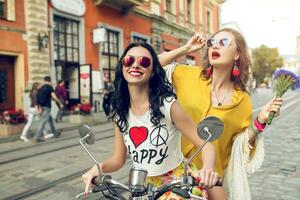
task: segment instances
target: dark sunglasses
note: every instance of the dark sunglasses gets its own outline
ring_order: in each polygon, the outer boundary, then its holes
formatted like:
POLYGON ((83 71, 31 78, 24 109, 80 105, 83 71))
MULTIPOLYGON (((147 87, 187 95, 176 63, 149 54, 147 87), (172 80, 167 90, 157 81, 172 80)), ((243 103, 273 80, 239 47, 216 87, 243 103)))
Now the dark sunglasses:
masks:
POLYGON ((208 38, 206 45, 207 43, 207 47, 212 47, 218 43, 221 47, 228 47, 230 45, 231 41, 231 39, 229 38, 222 38, 218 40, 214 38, 210 38, 209 40, 208 38))
POLYGON ((122 62, 123 66, 128 67, 132 66, 136 61, 136 59, 138 60, 138 64, 144 68, 148 68, 149 67, 151 63, 151 59, 149 57, 143 56, 139 57, 135 57, 130 55, 125 56, 122 60, 122 62))

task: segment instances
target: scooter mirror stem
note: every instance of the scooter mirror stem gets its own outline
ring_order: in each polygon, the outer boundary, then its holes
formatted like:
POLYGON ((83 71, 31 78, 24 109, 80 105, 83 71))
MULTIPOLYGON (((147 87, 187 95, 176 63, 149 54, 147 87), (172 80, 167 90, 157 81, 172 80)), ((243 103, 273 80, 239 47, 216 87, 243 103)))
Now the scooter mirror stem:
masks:
POLYGON ((88 150, 84 144, 83 141, 91 135, 89 134, 86 135, 86 136, 81 139, 80 138, 80 143, 81 145, 88 154, 92 160, 93 160, 97 167, 99 173, 102 175, 103 173, 102 169, 99 167, 99 163, 98 162, 94 157, 88 150))
POLYGON ((212 135, 210 132, 208 127, 204 127, 203 129, 207 132, 208 136, 207 138, 204 142, 191 157, 185 162, 185 167, 184 165, 185 171, 185 176, 187 176, 188 166, 189 164, 196 155, 200 152, 210 139, 212 135))

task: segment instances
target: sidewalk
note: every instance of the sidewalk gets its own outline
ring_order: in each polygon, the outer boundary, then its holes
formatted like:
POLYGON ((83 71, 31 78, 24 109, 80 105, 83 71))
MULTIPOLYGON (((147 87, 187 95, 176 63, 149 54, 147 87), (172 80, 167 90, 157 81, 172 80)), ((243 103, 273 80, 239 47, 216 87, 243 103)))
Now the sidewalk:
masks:
MULTIPOLYGON (((62 122, 56 123, 54 121, 55 125, 56 129, 57 129, 63 132, 63 131, 67 131, 76 129, 81 125, 79 124, 74 124, 69 122, 69 116, 64 116, 62 122)), ((95 125, 102 124, 107 122, 107 119, 104 112, 102 111, 103 112, 92 113, 92 120, 86 123, 88 125, 95 125)), ((0 144, 2 143, 15 141, 19 139, 21 132, 19 135, 15 135, 6 137, 0 137, 0 144)), ((39 122, 38 120, 35 120, 29 130, 28 135, 29 137, 33 137, 36 132, 37 128, 38 128, 39 122)), ((50 129, 48 124, 46 124, 46 130, 49 132, 48 130, 50 129)))

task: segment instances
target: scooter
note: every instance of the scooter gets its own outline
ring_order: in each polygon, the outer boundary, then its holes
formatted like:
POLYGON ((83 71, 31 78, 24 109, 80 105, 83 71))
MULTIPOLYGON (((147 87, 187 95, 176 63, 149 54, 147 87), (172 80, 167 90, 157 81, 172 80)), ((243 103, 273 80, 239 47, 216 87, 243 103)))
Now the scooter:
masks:
MULTIPOLYGON (((117 200, 157 200, 166 193, 170 191, 179 196, 185 199, 190 199, 207 200, 207 196, 200 197, 193 194, 192 193, 193 188, 199 186, 199 180, 195 179, 188 171, 189 164, 192 160, 203 148, 207 143, 216 140, 222 134, 224 127, 223 122, 219 118, 212 116, 206 118, 198 124, 197 129, 198 136, 205 141, 189 159, 184 164, 184 174, 177 179, 165 185, 158 187, 153 187, 153 185, 147 183, 146 179, 148 174, 146 169, 134 168, 130 168, 128 185, 122 184, 115 180, 109 175, 104 174, 98 164, 99 163, 88 150, 85 144, 94 144, 95 140, 95 135, 91 129, 91 128, 86 125, 82 125, 79 129, 80 137, 81 135, 80 143, 83 148, 88 154, 89 156, 98 167, 99 173, 101 176, 96 177, 91 181, 95 186, 87 193, 96 193, 101 192, 106 199, 117 200)), ((83 192, 76 196, 76 199, 86 194, 83 192)), ((215 186, 222 186, 222 182, 218 181, 215 186)))

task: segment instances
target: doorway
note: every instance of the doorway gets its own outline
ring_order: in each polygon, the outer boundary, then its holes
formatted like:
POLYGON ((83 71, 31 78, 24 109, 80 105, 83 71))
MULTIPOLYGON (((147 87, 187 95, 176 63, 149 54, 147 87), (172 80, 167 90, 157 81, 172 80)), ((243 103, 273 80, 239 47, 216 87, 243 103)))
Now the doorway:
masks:
POLYGON ((79 62, 75 62, 57 61, 59 60, 55 61, 56 73, 56 80, 62 80, 65 82, 65 86, 67 91, 68 102, 68 107, 72 107, 72 106, 80 103, 79 84, 79 62))
POLYGON ((15 108, 15 85, 14 68, 15 58, 11 56, 0 56, 0 112, 6 110, 15 108))

